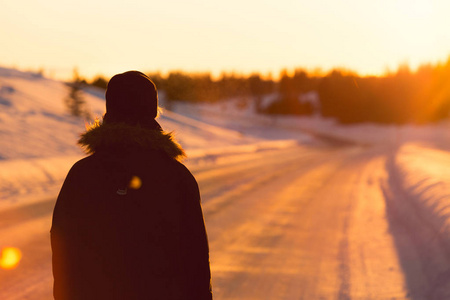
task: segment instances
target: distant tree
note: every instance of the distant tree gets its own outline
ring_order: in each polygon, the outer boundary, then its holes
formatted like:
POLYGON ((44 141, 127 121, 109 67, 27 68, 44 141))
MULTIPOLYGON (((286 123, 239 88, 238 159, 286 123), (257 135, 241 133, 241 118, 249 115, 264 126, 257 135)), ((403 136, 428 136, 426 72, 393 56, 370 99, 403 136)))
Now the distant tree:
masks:
POLYGON ((250 93, 253 97, 255 102, 255 109, 258 113, 263 111, 262 106, 261 108, 262 103, 262 99, 264 95, 272 93, 274 89, 274 84, 272 80, 265 80, 261 78, 260 74, 256 73, 255 73, 248 77, 247 79, 250 93))
POLYGON ((191 101, 195 101, 193 90, 193 81, 191 77, 187 74, 180 72, 171 72, 168 77, 165 83, 166 94, 167 100, 171 101, 174 100, 191 101))
POLYGON ((108 80, 103 77, 104 76, 99 75, 97 76, 96 76, 90 84, 91 85, 102 89, 106 89, 107 88, 108 80))
POLYGON ((314 89, 315 78, 310 78, 306 72, 300 69, 295 70, 295 74, 290 75, 286 69, 280 72, 280 77, 277 88, 279 96, 278 100, 270 104, 265 110, 266 113, 273 114, 285 114, 306 115, 310 115, 313 113, 314 109, 311 103, 307 102, 301 101, 301 95, 314 89))
POLYGON ((44 76, 44 68, 40 67, 42 68, 40 68, 36 71, 32 73, 32 76, 36 78, 43 78, 44 76))
POLYGON ((73 71, 73 78, 72 82, 68 83, 69 89, 69 95, 65 99, 65 103, 68 109, 70 114, 76 117, 81 117, 90 120, 91 116, 90 112, 87 110, 86 105, 84 98, 82 94, 82 88, 86 81, 82 79, 79 75, 78 70, 75 68, 73 71))
POLYGON ((248 81, 246 78, 240 77, 235 74, 231 73, 231 74, 222 73, 220 78, 217 82, 219 93, 219 97, 222 99, 229 99, 233 98, 246 96, 250 94, 248 81))
POLYGON ((419 79, 423 81, 425 76, 431 78, 428 88, 429 97, 428 97, 426 113, 430 121, 438 121, 449 117, 450 111, 450 56, 445 63, 440 63, 436 66, 426 65, 421 67, 417 72, 423 76, 419 79))
POLYGON ((165 89, 165 79, 159 72, 156 72, 152 73, 147 73, 146 75, 153 81, 156 86, 158 90, 162 90, 165 89))
POLYGON ((202 74, 197 74, 192 76, 193 82, 193 92, 195 101, 206 102, 217 102, 220 98, 220 94, 219 90, 218 83, 212 79, 210 73, 206 73, 202 74))
MULTIPOLYGON (((299 67, 292 72, 281 71, 279 80, 265 79, 257 72, 247 76, 234 73, 223 73, 217 78, 213 78, 207 73, 170 72, 166 77, 157 72, 149 75, 159 89, 165 91, 165 105, 170 105, 172 100, 195 102, 213 102, 231 100, 237 100, 241 108, 253 101, 256 112, 275 114, 290 114, 309 115, 318 111, 319 104, 321 116, 334 118, 342 123, 371 122, 397 124, 414 123, 418 124, 441 120, 449 117, 450 105, 450 57, 447 62, 436 65, 424 65, 414 72, 405 64, 400 66, 396 72, 387 73, 383 76, 371 76, 361 77, 356 73, 343 69, 334 69, 327 74, 321 71, 307 72, 299 67), (269 93, 278 98, 269 105, 264 101, 269 93), (314 104, 308 97, 316 97, 318 103, 314 104)), ((79 97, 76 84, 72 92, 72 98, 79 97)), ((84 114, 74 108, 74 114, 84 114)), ((84 82, 78 78, 74 83, 84 82)), ((98 85, 106 83, 98 81, 98 85)))

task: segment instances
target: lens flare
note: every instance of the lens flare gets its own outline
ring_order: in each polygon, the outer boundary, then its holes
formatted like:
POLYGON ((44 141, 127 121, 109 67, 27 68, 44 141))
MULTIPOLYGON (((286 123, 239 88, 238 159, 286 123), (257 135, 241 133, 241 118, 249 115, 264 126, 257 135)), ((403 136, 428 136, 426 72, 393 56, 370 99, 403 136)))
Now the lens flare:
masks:
POLYGON ((137 176, 133 176, 130 181, 129 183, 129 187, 132 189, 136 189, 136 190, 140 188, 142 186, 142 182, 140 178, 137 176))
POLYGON ((12 269, 16 268, 20 261, 22 257, 22 253, 21 253, 20 249, 13 247, 6 247, 2 249, 0 259, 0 268, 10 270, 8 269, 12 269))

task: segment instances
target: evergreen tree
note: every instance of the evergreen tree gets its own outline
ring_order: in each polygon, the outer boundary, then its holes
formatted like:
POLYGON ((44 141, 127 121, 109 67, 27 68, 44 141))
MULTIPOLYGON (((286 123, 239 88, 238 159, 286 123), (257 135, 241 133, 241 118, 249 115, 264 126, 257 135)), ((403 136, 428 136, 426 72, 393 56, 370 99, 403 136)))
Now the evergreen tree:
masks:
POLYGON ((73 72, 73 78, 72 82, 68 83, 69 89, 69 95, 65 99, 65 103, 68 109, 70 114, 76 117, 82 117, 90 121, 91 116, 88 110, 87 110, 85 101, 82 94, 82 88, 85 81, 81 79, 78 72, 76 67, 73 72))

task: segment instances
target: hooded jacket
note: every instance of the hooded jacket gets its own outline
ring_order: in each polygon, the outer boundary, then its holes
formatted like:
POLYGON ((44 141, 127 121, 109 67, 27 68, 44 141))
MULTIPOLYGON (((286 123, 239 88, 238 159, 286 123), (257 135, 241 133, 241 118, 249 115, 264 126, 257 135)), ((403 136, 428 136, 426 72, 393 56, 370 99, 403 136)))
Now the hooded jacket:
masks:
POLYGON ((162 131, 127 125, 123 123, 98 123, 83 135, 79 142, 91 155, 77 162, 68 173, 55 205, 51 233, 51 237, 54 283, 54 296, 56 300, 147 299, 195 300, 212 299, 210 280, 209 252, 198 186, 190 171, 179 161, 184 155, 182 148, 174 141, 171 134, 162 131))

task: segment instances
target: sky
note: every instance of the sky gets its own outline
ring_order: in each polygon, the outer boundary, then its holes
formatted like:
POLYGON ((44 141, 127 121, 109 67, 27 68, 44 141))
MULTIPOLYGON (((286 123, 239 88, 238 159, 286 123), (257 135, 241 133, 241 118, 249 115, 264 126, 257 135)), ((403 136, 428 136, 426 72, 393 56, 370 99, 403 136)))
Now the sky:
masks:
POLYGON ((334 68, 343 68, 355 71, 363 75, 379 75, 389 70, 394 72, 400 64, 409 64, 414 70, 419 64, 446 61, 450 54, 450 0, 229 0, 225 1, 207 0, 128 0, 80 0, 76 1, 60 0, 0 0, 0 66, 17 68, 23 70, 43 70, 46 76, 62 79, 70 78, 75 67, 83 77, 91 78, 99 74, 107 77, 132 69, 148 72, 180 70, 190 72, 211 72, 214 76, 224 72, 272 74, 275 78, 282 69, 292 70, 296 68, 330 70, 334 68))

